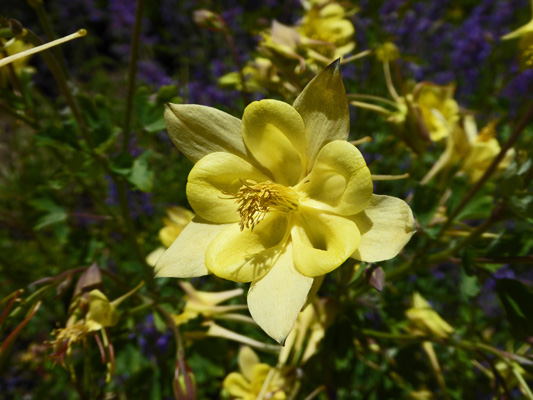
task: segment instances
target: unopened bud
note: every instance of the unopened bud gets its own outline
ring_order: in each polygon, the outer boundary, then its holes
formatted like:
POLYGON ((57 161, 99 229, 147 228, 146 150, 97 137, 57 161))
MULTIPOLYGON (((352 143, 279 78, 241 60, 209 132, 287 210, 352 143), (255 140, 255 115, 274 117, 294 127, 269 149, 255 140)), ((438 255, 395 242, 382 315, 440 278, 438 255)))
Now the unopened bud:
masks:
POLYGON ((225 30, 225 23, 220 15, 209 10, 204 9, 195 11, 193 15, 193 19, 197 25, 201 26, 200 27, 214 31, 221 31, 225 30))

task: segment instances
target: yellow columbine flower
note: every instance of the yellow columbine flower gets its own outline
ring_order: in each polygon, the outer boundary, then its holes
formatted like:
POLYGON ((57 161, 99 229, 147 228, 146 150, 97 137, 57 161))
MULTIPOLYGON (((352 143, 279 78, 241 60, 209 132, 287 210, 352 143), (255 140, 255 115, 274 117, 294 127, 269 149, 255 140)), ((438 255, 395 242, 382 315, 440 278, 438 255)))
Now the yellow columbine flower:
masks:
MULTIPOLYGON (((472 182, 476 182, 480 179, 502 149, 496 137, 496 130, 497 120, 491 121, 478 133, 476 124, 473 116, 465 116, 464 132, 468 142, 468 146, 461 170, 466 173, 472 182)), ((514 149, 509 149, 504 158, 499 164, 497 169, 502 170, 507 168, 514 157, 514 149)))
POLYGON ((411 323, 410 329, 413 333, 424 336, 432 336, 443 339, 448 338, 455 330, 444 320, 440 316, 422 296, 417 291, 413 295, 412 302, 413 306, 406 311, 407 318, 411 323))
POLYGON ((459 119, 459 108, 457 103, 453 98, 455 88, 453 85, 441 86, 431 83, 420 83, 415 90, 414 101, 420 111, 422 119, 432 141, 439 141, 449 136, 453 130, 459 119))
POLYGON ((223 112, 206 106, 167 104, 165 118, 170 136, 176 145, 195 165, 189 174, 186 192, 190 204, 197 215, 158 261, 156 267, 157 276, 187 278, 212 273, 220 277, 238 282, 251 282, 247 300, 252 317, 272 337, 282 344, 291 330, 315 279, 337 268, 350 257, 369 262, 382 261, 396 256, 415 231, 413 213, 404 201, 393 197, 374 195, 371 175, 360 152, 348 142, 349 120, 347 100, 337 61, 313 79, 292 105, 274 100, 264 100, 252 103, 245 109, 242 121, 223 112))
POLYGON ((345 9, 338 3, 326 1, 312 2, 310 8, 306 11, 301 24, 296 28, 304 37, 313 40, 308 42, 310 49, 309 55, 317 61, 332 60, 336 58, 341 57, 353 51, 355 47, 355 43, 354 39, 355 31, 353 24, 347 18, 345 9))
POLYGON ((213 316, 248 308, 244 305, 233 305, 219 306, 218 304, 243 294, 243 290, 239 288, 234 290, 219 292, 211 292, 197 291, 189 282, 179 282, 180 286, 186 293, 185 299, 186 303, 182 313, 174 317, 175 322, 179 325, 187 322, 192 319, 197 318, 200 314, 208 318, 213 316))
POLYGON ((278 371, 273 370, 272 366, 261 362, 255 352, 249 346, 243 346, 239 352, 238 359, 239 368, 242 373, 232 372, 224 379, 223 386, 226 392, 230 395, 232 399, 247 400, 253 400, 257 399, 260 393, 263 392, 263 399, 283 400, 287 398, 284 388, 286 381, 282 374, 278 371), (267 387, 263 388, 269 374, 273 374, 267 387))

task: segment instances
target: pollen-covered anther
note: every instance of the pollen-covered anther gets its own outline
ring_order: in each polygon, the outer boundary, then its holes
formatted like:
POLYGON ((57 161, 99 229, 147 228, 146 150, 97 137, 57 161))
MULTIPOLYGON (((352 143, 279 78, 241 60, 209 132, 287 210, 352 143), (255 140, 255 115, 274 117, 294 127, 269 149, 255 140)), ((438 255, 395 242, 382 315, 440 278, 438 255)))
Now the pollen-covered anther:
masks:
POLYGON ((233 199, 239 204, 238 211, 241 217, 240 226, 241 231, 249 227, 252 231, 258 223, 271 211, 288 212, 298 209, 298 196, 295 190, 269 181, 258 183, 253 181, 241 180, 243 185, 236 194, 230 194, 233 199))

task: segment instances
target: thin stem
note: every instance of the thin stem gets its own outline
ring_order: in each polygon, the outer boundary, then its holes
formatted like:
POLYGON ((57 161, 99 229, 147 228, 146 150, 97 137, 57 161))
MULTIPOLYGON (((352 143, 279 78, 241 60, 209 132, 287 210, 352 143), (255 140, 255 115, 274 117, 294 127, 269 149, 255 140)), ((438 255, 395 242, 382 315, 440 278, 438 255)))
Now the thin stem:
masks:
POLYGON ((363 94, 348 94, 347 96, 349 100, 354 99, 361 99, 372 100, 384 103, 396 108, 398 107, 398 104, 386 98, 385 98, 378 96, 363 94))
POLYGON ((451 214, 439 233, 440 237, 444 232, 453 222, 453 221, 484 185, 495 172, 498 165, 503 159, 508 151, 516 142, 527 125, 533 117, 533 103, 523 117, 516 126, 510 138, 501 149, 499 153, 487 169, 481 178, 476 183, 451 214))
POLYGON ((363 138, 351 141, 349 143, 355 146, 357 146, 361 144, 372 142, 372 138, 369 136, 368 136, 363 137, 363 138))
MULTIPOLYGON (((52 25, 44 7, 42 0, 28 0, 28 2, 37 14, 40 23, 45 33, 49 40, 53 40, 57 39, 57 34, 55 33, 52 25)), ((65 58, 63 53, 61 47, 55 47, 52 51, 56 58, 65 76, 68 77, 68 71, 66 67, 65 58)))
MULTIPOLYGON (((76 33, 41 46, 43 42, 35 33, 28 29, 25 29, 24 39, 38 47, 36 47, 27 51, 40 49, 32 53, 39 52, 40 53, 55 79, 58 86, 74 116, 78 124, 81 134, 91 149, 94 148, 94 143, 87 129, 83 115, 77 105, 68 84, 65 76, 54 56, 47 50, 48 48, 72 39, 78 37, 83 37, 86 33, 85 29, 81 29, 76 33)), ((26 52, 16 53, 17 56, 26 52)))
POLYGON ((144 8, 145 0, 138 0, 137 5, 134 29, 131 45, 131 50, 128 74, 128 82, 126 106, 123 137, 122 147, 122 151, 127 151, 131 134, 131 117, 133 105, 133 100, 136 82, 137 64, 139 50, 140 38, 142 27, 142 15, 144 8))
POLYGON ((393 85, 392 80, 390 69, 390 66, 388 61, 384 61, 383 64, 385 79, 386 81, 386 85, 392 98, 398 103, 402 102, 401 101, 400 97, 397 92, 393 85))
POLYGON ((384 181, 397 180, 406 179, 410 177, 409 173, 404 173, 406 174, 398 175, 372 175, 371 177, 373 181, 384 181))
MULTIPOLYGON (((36 53, 41 52, 50 48, 71 40, 85 36, 88 32, 84 29, 81 29, 76 32, 70 35, 64 37, 44 44, 38 45, 32 48, 15 54, 5 58, 0 59, 0 67, 2 67, 21 58, 23 58, 36 53)), ((32 32, 35 36, 37 35, 32 32)), ((32 31, 28 31, 28 33, 32 31)), ((41 42, 39 38, 39 42, 41 42)))
POLYGON ((229 33, 229 29, 227 25, 223 19, 221 19, 223 26, 222 32, 230 48, 231 53, 238 70, 238 72, 241 82, 241 95, 244 107, 249 103, 247 95, 246 85, 245 78, 243 71, 243 67, 241 62, 239 56, 235 43, 229 33))
POLYGON ((394 113, 380 106, 362 102, 352 100, 348 103, 350 104, 357 107, 367 109, 378 113, 386 117, 389 117, 394 113))
POLYGON ((142 267, 146 282, 150 290, 154 290, 153 269, 147 265, 145 256, 137 240, 137 234, 133 219, 132 219, 128 202, 125 182, 121 178, 114 175, 110 175, 117 189, 118 198, 122 215, 126 225, 126 234, 134 250, 135 255, 142 267))
POLYGON ((341 60, 341 65, 349 63, 358 59, 359 59, 363 58, 371 54, 373 52, 370 50, 366 50, 359 53, 341 60))
POLYGON ((4 111, 12 116, 17 119, 22 121, 35 130, 39 128, 38 124, 33 120, 21 114, 20 114, 6 105, 1 103, 0 102, 1 107, 4 111))

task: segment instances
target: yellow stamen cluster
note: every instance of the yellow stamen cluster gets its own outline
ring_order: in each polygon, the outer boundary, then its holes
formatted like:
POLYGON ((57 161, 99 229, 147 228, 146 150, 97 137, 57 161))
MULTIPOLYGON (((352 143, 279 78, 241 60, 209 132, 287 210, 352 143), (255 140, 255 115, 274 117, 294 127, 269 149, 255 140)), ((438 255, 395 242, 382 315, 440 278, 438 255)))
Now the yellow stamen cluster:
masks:
POLYGON ((293 189, 269 181, 258 183, 251 181, 241 181, 243 185, 236 194, 231 194, 232 198, 239 204, 238 211, 241 217, 240 226, 241 231, 249 227, 252 231, 258 223, 263 219, 269 211, 276 211, 287 212, 298 209, 298 196, 293 189))
POLYGON ((70 343, 74 343, 79 341, 87 336, 90 332, 82 320, 75 323, 75 324, 62 328, 55 329, 52 333, 56 338, 53 340, 47 343, 53 347, 61 347, 63 343, 67 342, 70 343))

